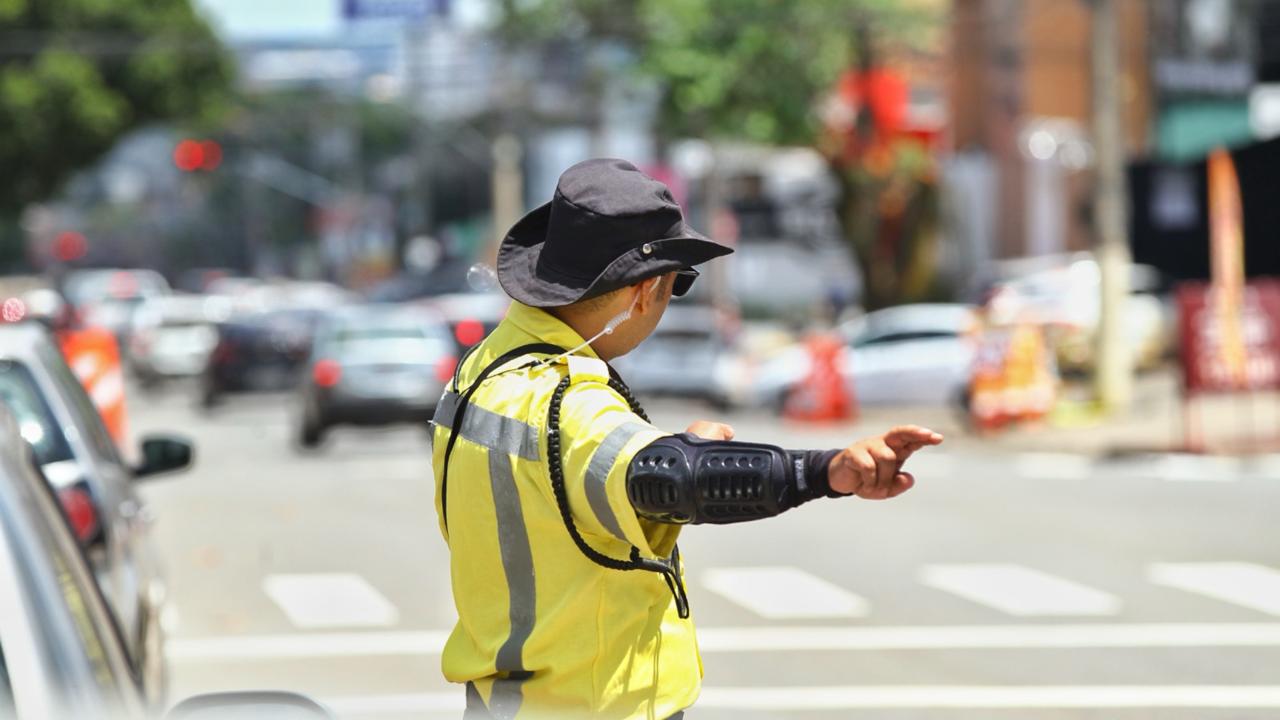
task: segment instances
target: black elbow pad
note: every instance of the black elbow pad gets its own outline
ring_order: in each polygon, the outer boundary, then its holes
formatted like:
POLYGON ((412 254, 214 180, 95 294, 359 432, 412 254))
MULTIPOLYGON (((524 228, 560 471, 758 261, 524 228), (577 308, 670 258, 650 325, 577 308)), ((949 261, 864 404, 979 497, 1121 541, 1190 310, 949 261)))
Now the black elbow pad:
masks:
POLYGON ((630 463, 627 479, 627 491, 631 503, 638 514, 649 519, 667 523, 733 523, 775 516, 794 505, 791 460, 786 452, 774 446, 737 442, 699 442, 676 436, 655 442, 641 450, 630 463))

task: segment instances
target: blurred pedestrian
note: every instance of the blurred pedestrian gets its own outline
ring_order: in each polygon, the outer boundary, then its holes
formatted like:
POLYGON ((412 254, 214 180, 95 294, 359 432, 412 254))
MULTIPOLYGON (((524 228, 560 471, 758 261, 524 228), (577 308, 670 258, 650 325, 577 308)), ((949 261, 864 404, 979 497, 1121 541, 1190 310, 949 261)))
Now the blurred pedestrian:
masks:
POLYGON ((623 160, 597 159, 575 165, 561 176, 553 199, 513 225, 498 254, 498 277, 514 301, 504 322, 460 364, 435 416, 433 466, 437 480, 436 507, 451 554, 451 576, 459 620, 443 651, 443 671, 449 680, 466 684, 467 718, 551 717, 678 718, 698 697, 702 674, 676 541, 683 524, 740 522, 771 517, 813 499, 854 495, 869 499, 893 498, 914 484, 902 463, 914 452, 943 438, 922 427, 904 426, 838 450, 787 450, 763 444, 735 442, 729 425, 699 420, 677 435, 654 427, 607 362, 630 351, 652 332, 672 296, 685 294, 697 276, 694 266, 732 251, 690 229, 667 188, 623 160))

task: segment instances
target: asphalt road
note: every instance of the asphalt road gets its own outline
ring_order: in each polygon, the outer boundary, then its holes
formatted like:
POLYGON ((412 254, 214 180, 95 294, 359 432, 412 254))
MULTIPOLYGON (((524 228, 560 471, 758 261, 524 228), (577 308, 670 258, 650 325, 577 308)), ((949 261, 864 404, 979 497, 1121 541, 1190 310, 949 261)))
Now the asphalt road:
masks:
MULTIPOLYGON (((1105 463, 1070 455, 1014 455, 957 438, 913 461, 918 487, 894 502, 822 501, 764 523, 687 529, 681 540, 706 671, 703 696, 689 718, 774 717, 823 718, 1267 718, 1280 716, 1280 465, 1268 457, 1244 461, 1157 456, 1105 463)), ((463 695, 439 675, 439 649, 453 621, 445 547, 437 531, 425 430, 339 431, 320 453, 301 455, 292 450, 290 404, 285 396, 237 398, 209 416, 196 411, 190 392, 135 398, 130 417, 135 432, 184 430, 198 442, 198 467, 186 475, 154 481, 145 487, 170 577, 169 645, 174 699, 196 692, 248 688, 291 689, 315 695, 347 717, 458 717, 463 695)), ((872 428, 779 425, 764 415, 725 416, 743 438, 796 447, 828 447, 870 433, 872 428)), ((673 429, 714 413, 701 405, 651 403, 656 424, 673 429)))

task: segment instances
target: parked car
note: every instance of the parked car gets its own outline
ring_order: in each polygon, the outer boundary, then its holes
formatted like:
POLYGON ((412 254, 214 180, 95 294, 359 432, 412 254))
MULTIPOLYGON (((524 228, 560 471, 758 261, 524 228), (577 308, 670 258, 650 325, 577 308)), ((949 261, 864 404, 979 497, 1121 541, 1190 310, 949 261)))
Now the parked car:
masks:
POLYGON ((78 535, 124 635, 128 656, 137 672, 147 678, 148 687, 163 688, 162 635, 159 620, 167 592, 156 552, 150 540, 150 514, 134 486, 137 479, 188 467, 193 451, 189 442, 177 437, 155 436, 142 439, 142 465, 130 466, 121 456, 94 405, 54 345, 47 331, 38 324, 0 325, 0 402, 15 416, 21 436, 31 445, 38 465, 66 505, 78 535))
POLYGON ((335 314, 326 321, 317 334, 305 381, 299 387, 301 409, 298 436, 299 444, 308 448, 317 446, 333 425, 382 425, 428 421, 459 360, 455 345, 444 320, 423 310, 375 305, 335 314))
MULTIPOLYGON (((1087 372, 1093 368, 1101 315, 1100 268, 1089 252, 1041 259, 1038 264, 1010 261, 1004 263, 1005 277, 992 284, 986 293, 986 309, 993 323, 1029 322, 1043 327, 1061 370, 1068 372, 1087 372)), ((1157 366, 1164 360, 1174 343, 1176 314, 1163 279, 1154 267, 1133 263, 1129 268, 1129 293, 1122 308, 1122 320, 1135 367, 1145 369, 1157 366)))
MULTIPOLYGON (((967 387, 976 351, 975 335, 978 319, 972 306, 960 304, 913 304, 879 310, 844 323, 835 330, 846 346, 840 369, 846 387, 860 404, 945 405, 959 401, 967 387)), ((802 344, 789 347, 761 364, 754 381, 757 402, 780 407, 791 390, 810 373, 811 363, 808 350, 802 344)))
POLYGON ((307 360, 316 329, 325 314, 321 309, 282 309, 237 316, 217 326, 217 338, 201 376, 200 397, 202 406, 210 409, 230 393, 285 391, 294 387, 307 360))
POLYGON ((96 269, 75 271, 69 274, 63 282, 63 294, 75 309, 83 323, 107 329, 115 335, 122 348, 127 348, 128 334, 134 313, 146 299, 170 294, 170 287, 164 277, 152 270, 136 269, 96 269))
POLYGON ((667 310, 652 334, 631 352, 612 361, 615 368, 635 393, 650 396, 667 395, 705 400, 721 410, 743 402, 747 386, 745 362, 736 350, 730 327, 711 306, 674 301, 667 310))
POLYGON ((511 301, 504 293, 493 291, 480 291, 444 294, 419 301, 420 306, 433 310, 441 315, 447 323, 457 346, 457 352, 461 355, 480 342, 495 329, 505 316, 511 301))
POLYGON ((196 295, 176 295, 153 298, 144 302, 133 318, 128 356, 132 373, 145 388, 168 380, 199 375, 205 367, 218 337, 214 322, 229 315, 230 305, 227 299, 196 295))
MULTIPOLYGON (((40 473, 31 449, 20 436, 20 421, 0 407, 0 717, 18 720, 138 718, 158 715, 165 701, 150 683, 151 679, 135 672, 128 641, 98 585, 52 486, 40 473)), ((217 710, 228 711, 238 717, 278 717, 327 718, 331 716, 310 699, 286 693, 205 695, 183 700, 166 716, 172 720, 226 717, 217 710)))

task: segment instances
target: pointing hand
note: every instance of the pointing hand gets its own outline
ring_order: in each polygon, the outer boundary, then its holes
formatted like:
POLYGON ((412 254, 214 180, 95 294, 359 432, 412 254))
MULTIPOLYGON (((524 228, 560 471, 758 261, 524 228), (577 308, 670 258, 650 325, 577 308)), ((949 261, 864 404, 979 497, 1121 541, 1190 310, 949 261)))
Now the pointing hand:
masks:
POLYGON ((916 451, 926 446, 937 445, 943 441, 942 435, 919 426, 899 426, 882 435, 857 442, 842 450, 831 462, 828 472, 829 486, 836 492, 856 495, 861 498, 878 500, 897 496, 914 486, 914 476, 902 470, 903 463, 916 451))

